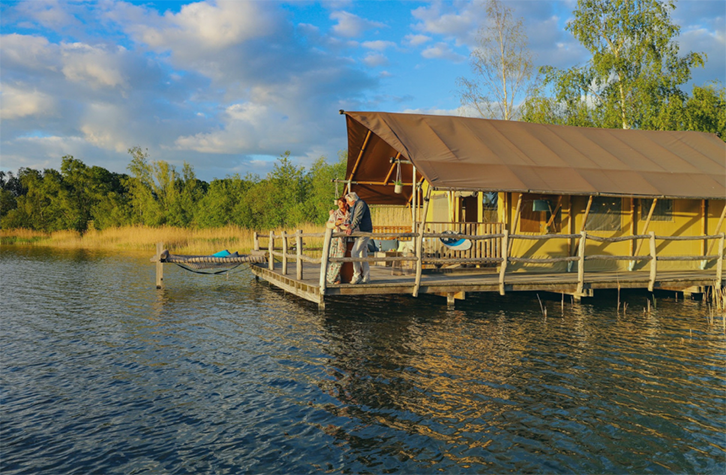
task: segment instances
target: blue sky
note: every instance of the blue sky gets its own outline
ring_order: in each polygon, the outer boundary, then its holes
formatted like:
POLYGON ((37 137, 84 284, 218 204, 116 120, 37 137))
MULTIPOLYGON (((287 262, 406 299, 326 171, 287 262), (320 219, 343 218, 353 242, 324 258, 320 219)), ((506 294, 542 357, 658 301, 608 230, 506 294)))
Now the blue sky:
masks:
MULTIPOLYGON (((236 173, 265 175, 279 155, 289 149, 297 163, 307 166, 320 156, 334 158, 347 147, 345 122, 338 109, 461 115, 457 78, 470 75, 468 58, 485 17, 481 1, 466 0, 423 2, 364 1, 290 2, 231 0, 131 2, 109 0, 89 1, 39 0, 0 2, 2 33, 0 40, 0 169, 15 172, 21 167, 58 169, 64 154, 118 172, 125 172, 130 158, 126 150, 134 145, 147 149, 152 159, 168 161, 178 166, 189 161, 201 179, 210 180, 236 173)), ((504 2, 523 20, 536 64, 565 68, 587 62, 588 54, 564 28, 577 1, 511 1, 504 2)), ((692 83, 726 82, 726 3, 722 0, 681 0, 672 16, 681 29, 680 52, 696 51, 708 54, 707 67, 694 70, 692 83)))

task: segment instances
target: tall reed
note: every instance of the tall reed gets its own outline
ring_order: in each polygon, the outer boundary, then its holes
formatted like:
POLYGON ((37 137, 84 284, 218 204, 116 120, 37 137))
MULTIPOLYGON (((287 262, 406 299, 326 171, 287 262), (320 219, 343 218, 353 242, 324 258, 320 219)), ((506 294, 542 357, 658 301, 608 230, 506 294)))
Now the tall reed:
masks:
MULTIPOLYGON (((101 230, 90 230, 82 235, 74 231, 61 231, 46 233, 22 229, 0 230, 0 242, 4 245, 22 245, 67 248, 100 249, 126 251, 145 251, 154 252, 156 242, 163 242, 165 247, 174 253, 185 254, 208 254, 226 249, 232 252, 248 253, 254 246, 254 231, 234 226, 228 226, 217 228, 193 229, 168 226, 157 227, 135 226, 126 226, 101 230)), ((273 231, 277 236, 284 230, 292 234, 298 229, 302 229, 304 233, 324 233, 324 227, 316 224, 304 224, 292 229, 278 229, 273 231)))

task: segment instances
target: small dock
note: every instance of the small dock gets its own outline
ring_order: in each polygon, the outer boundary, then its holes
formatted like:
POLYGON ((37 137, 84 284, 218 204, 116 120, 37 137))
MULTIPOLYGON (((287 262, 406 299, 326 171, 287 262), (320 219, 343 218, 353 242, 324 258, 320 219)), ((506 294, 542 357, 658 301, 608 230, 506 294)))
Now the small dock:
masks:
MULTIPOLYGON (((442 257, 425 252, 424 239, 433 240, 446 235, 438 233, 359 233, 351 235, 387 239, 409 239, 413 242, 412 253, 377 253, 366 258, 327 258, 331 238, 345 237, 329 230, 323 235, 297 233, 277 235, 255 235, 256 255, 265 257, 266 261, 251 263, 250 267, 255 276, 285 291, 324 307, 326 297, 348 295, 368 295, 409 294, 416 298, 420 294, 431 294, 444 297, 449 306, 473 293, 494 292, 503 295, 508 292, 535 291, 568 294, 576 300, 593 296, 595 291, 602 289, 636 289, 677 291, 685 294, 702 293, 708 287, 721 288, 723 283, 724 235, 698 236, 692 239, 714 240, 718 243, 717 254, 694 256, 658 256, 654 241, 670 239, 652 234, 631 237, 650 241, 650 253, 638 256, 585 255, 586 240, 608 241, 608 239, 582 233, 575 235, 511 235, 505 230, 501 233, 482 235, 464 235, 460 237, 475 240, 498 240, 499 257, 462 258, 455 256, 442 257), (518 239, 580 239, 578 255, 537 259, 508 256, 509 240, 518 239), (366 284, 330 284, 325 281, 325 272, 320 272, 331 262, 349 263, 355 261, 366 261, 370 263, 371 282, 366 284), (649 261, 648 270, 585 272, 585 261, 595 259, 635 261, 649 261), (515 262, 536 263, 572 262, 572 272, 507 272, 507 265, 515 262), (701 270, 657 270, 657 263, 664 260, 701 261, 701 270), (303 247, 303 237, 324 238, 320 257, 312 257, 305 254, 303 247), (268 250, 259 249, 259 237, 268 238, 268 250), (275 240, 282 240, 282 249, 275 249, 275 240), (288 240, 294 239, 296 244, 288 246, 288 240)), ((618 241, 627 238, 611 239, 618 241)))
MULTIPOLYGON (((289 264, 288 275, 282 274, 282 264, 277 262, 271 271, 266 264, 254 263, 250 267, 255 276, 285 291, 324 307, 326 297, 348 295, 362 295, 413 294, 416 289, 415 274, 399 275, 391 267, 371 266, 371 282, 367 284, 343 284, 326 286, 322 294, 318 279, 320 265, 304 264, 304 274, 310 278, 296 279, 296 263, 289 264)), ((503 292, 532 291, 562 293, 573 296, 578 300, 583 297, 593 296, 596 290, 607 289, 649 289, 650 272, 635 271, 631 272, 608 272, 586 273, 582 291, 577 295, 579 285, 577 273, 534 273, 520 272, 507 274, 503 292)), ((468 294, 485 292, 500 293, 499 273, 494 270, 466 270, 459 273, 423 273, 417 294, 430 294, 446 297, 448 305, 453 305, 456 300, 464 300, 468 294)), ((652 289, 667 290, 688 293, 702 293, 706 287, 714 286, 718 275, 714 269, 699 271, 664 271, 659 273, 652 289)))

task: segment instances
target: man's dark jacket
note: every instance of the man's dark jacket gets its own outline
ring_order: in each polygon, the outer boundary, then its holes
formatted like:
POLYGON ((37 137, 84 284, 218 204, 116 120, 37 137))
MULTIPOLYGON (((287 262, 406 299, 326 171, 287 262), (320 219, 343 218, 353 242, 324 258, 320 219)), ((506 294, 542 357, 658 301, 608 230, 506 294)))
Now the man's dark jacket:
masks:
POLYGON ((368 232, 372 232, 373 230, 370 210, 367 204, 359 198, 354 205, 353 216, 351 220, 350 226, 353 231, 368 232))

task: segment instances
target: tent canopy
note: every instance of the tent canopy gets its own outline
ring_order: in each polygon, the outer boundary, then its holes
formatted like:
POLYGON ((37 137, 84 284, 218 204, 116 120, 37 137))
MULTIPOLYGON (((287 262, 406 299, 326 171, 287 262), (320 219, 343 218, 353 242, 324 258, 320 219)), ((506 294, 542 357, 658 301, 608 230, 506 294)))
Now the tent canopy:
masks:
POLYGON ((414 165, 417 172, 416 181, 425 179, 437 190, 527 192, 534 193, 572 195, 600 195, 700 199, 726 199, 726 144, 714 134, 697 132, 602 129, 459 117, 375 112, 345 112, 348 132, 348 164, 346 178, 353 181, 353 189, 368 203, 405 204, 411 199, 414 165), (396 158, 409 162, 400 166, 407 188, 403 195, 393 193, 396 158))

